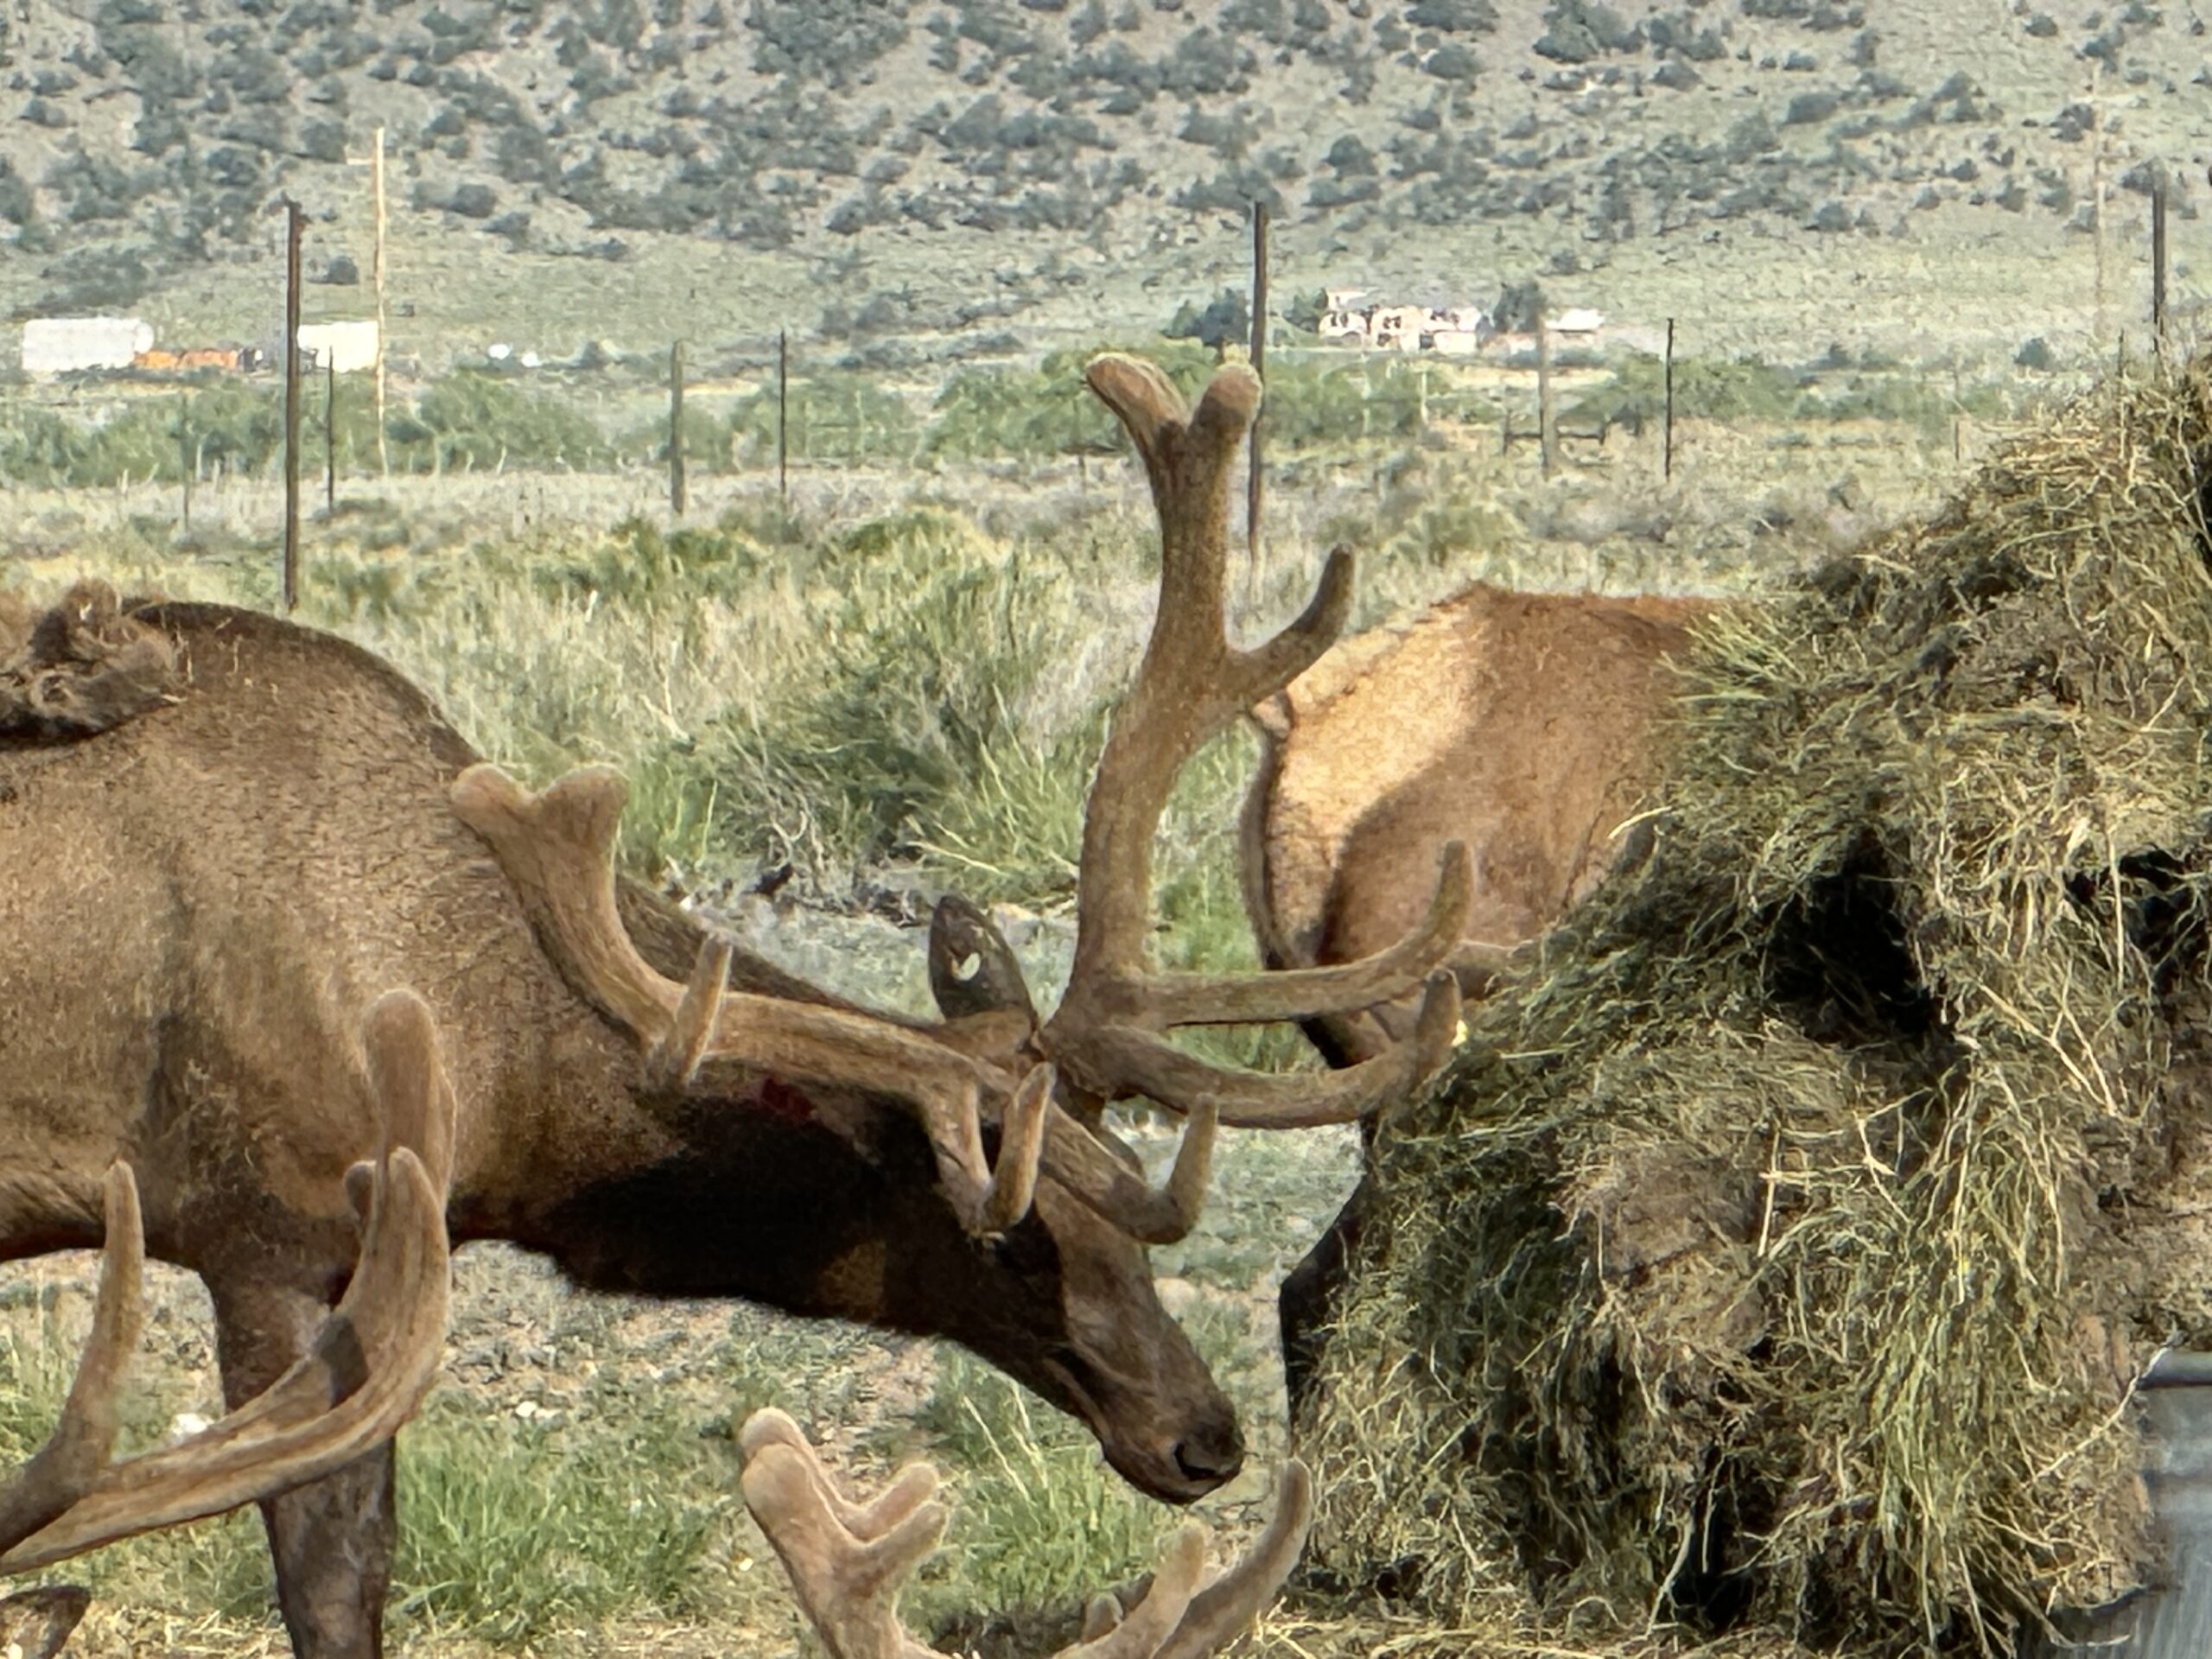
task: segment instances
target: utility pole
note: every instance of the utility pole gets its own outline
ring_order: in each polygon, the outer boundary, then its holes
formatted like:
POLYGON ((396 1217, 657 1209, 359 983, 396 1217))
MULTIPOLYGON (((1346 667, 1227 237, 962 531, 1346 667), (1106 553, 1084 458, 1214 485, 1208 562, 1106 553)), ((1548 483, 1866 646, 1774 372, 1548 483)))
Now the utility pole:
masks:
MULTIPOLYGON (((386 239, 385 128, 380 124, 374 129, 374 150, 365 163, 371 168, 374 226, 372 273, 377 330, 373 363, 374 403, 379 472, 388 477, 390 469, 385 428, 386 239)), ((348 165, 363 165, 359 160, 349 160, 348 165)))
POLYGON ((297 601, 300 472, 301 378, 298 340, 301 316, 302 211, 299 203, 288 196, 283 200, 287 214, 287 265, 286 320, 283 346, 285 379, 284 423, 285 516, 283 544, 283 599, 287 613, 296 609, 297 601))
POLYGON ((2101 60, 2092 60, 2088 97, 2091 111, 2091 203, 2094 218, 2093 229, 2094 271, 2094 327, 2100 338, 2106 322, 2106 227, 2107 208, 2104 177, 2105 141, 2102 104, 2099 96, 2102 66, 2101 60))
MULTIPOLYGON (((1250 365, 1263 384, 1268 308, 1268 209, 1264 201, 1255 201, 1253 207, 1253 264, 1250 365)), ((1262 428, 1265 419, 1265 401, 1263 397, 1260 412, 1252 422, 1248 436, 1248 583, 1256 591, 1260 557, 1260 531, 1263 490, 1262 428)))
POLYGON ((2152 313, 2154 351, 2162 363, 2165 355, 2166 302, 2167 283, 2166 187, 2163 168, 2153 180, 2152 226, 2152 313))
POLYGON ((388 476, 389 464, 385 433, 386 283, 387 280, 386 241, 385 129, 380 124, 375 130, 375 150, 372 160, 375 218, 373 265, 377 332, 373 367, 375 416, 380 473, 388 476))

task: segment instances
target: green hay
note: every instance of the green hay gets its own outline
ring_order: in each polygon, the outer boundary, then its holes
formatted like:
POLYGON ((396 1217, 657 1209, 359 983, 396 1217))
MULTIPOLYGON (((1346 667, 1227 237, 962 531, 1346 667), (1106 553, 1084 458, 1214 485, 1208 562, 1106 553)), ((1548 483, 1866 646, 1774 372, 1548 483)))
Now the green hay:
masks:
POLYGON ((2202 363, 2155 384, 2104 390, 1995 455, 1945 509, 1821 573, 1789 601, 1716 625, 1686 671, 1684 753, 1666 788, 1653 854, 1580 912, 1528 977, 1485 1007, 1439 1090, 1387 1126, 1378 1148, 1386 1196, 1365 1237, 1301 1440, 1326 1498, 1309 1555, 1321 1582, 1385 1592, 1450 1636, 1393 1637, 1391 1652, 1607 1654, 2000 1651, 2047 1610, 2099 1604, 2139 1583, 2152 1558, 2130 1384, 2159 1344, 2212 1342, 2212 1099, 2201 1086, 2212 823, 2212 588, 2203 514, 2212 464, 2212 374, 2202 363))

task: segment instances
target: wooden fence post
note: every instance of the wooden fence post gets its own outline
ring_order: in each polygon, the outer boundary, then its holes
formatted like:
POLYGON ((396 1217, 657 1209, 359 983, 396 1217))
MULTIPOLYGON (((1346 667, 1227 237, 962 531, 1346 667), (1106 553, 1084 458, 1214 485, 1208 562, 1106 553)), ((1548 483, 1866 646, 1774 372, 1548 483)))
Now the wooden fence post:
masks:
POLYGON ((1662 478, 1671 480, 1675 414, 1674 376, 1675 319, 1668 319, 1664 364, 1664 411, 1662 478))
POLYGON ((326 369, 326 516, 334 513, 335 496, 335 401, 336 385, 335 352, 326 369))
POLYGON ((190 415, 190 397, 188 390, 181 394, 178 421, 178 431, 181 487, 181 530, 188 537, 191 531, 192 499, 195 469, 195 456, 191 435, 190 415))
POLYGON ((1542 477, 1550 478, 1555 465, 1555 437, 1552 417, 1548 319, 1541 302, 1536 307, 1535 322, 1536 337, 1539 440, 1542 477))
POLYGON ((788 364, 787 330, 779 330, 778 360, 778 425, 777 429, 778 467, 779 498, 787 507, 788 501, 788 364))

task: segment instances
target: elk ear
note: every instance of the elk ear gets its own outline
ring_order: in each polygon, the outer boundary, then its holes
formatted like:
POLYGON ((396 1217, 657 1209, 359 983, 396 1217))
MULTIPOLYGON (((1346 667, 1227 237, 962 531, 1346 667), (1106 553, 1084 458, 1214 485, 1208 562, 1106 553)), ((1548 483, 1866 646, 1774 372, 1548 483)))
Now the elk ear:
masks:
POLYGON ((1027 1017, 1033 1029, 1036 1020, 1034 1007, 1020 962, 1003 934, 981 908, 960 894, 949 893, 940 899, 932 912, 928 953, 928 969, 932 994, 943 1015, 952 1020, 987 1013, 1015 1012, 1027 1017))

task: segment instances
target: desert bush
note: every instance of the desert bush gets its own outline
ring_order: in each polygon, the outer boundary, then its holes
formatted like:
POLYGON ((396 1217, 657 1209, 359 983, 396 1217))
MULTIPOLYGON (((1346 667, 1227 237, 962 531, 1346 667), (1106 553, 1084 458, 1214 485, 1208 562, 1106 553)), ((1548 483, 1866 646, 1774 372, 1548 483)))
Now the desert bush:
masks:
POLYGON ((435 384, 425 391, 412 412, 392 418, 390 435, 396 442, 395 458, 414 469, 528 467, 552 470, 583 470, 606 462, 610 448, 598 428, 580 412, 550 396, 528 391, 489 374, 464 370, 435 384))
MULTIPOLYGON (((1770 422, 1791 419, 1800 405, 1798 378, 1754 356, 1728 360, 1678 357, 1674 366, 1677 416, 1726 422, 1770 422)), ((1565 413, 1574 421, 1600 420, 1624 423, 1661 420, 1665 411, 1665 373, 1663 362, 1655 355, 1637 352, 1620 365, 1609 385, 1591 392, 1565 413)))
MULTIPOLYGON (((791 458, 810 460, 876 458, 905 459, 912 454, 918 435, 916 417, 903 398, 884 389, 876 378, 862 374, 830 372, 791 381, 788 389, 788 452, 791 458)), ((777 449, 779 411, 777 392, 772 385, 741 400, 732 410, 729 427, 743 455, 755 461, 773 457, 777 449)))

